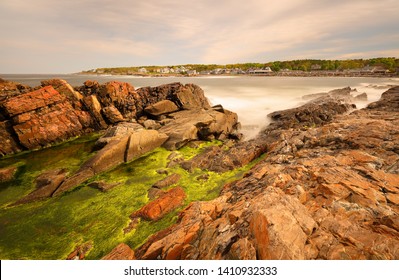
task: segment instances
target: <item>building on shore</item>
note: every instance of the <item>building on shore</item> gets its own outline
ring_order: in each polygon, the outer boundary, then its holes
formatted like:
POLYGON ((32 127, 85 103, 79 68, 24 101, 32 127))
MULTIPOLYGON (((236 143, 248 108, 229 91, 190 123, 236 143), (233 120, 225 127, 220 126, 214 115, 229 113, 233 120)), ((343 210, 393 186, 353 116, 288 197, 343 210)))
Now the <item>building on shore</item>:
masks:
POLYGON ((271 73, 273 73, 273 72, 270 67, 266 67, 262 69, 252 69, 248 71, 248 74, 253 75, 267 75, 271 73))

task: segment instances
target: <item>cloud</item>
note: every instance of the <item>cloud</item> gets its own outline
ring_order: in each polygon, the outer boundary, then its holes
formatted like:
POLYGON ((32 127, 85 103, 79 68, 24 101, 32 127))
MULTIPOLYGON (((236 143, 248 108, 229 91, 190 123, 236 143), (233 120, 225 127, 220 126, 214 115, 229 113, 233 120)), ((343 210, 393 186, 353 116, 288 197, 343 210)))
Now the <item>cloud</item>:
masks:
MULTIPOLYGON (((39 54, 54 61, 56 54, 59 69, 63 69, 62 64, 71 65, 62 60, 62 56, 75 56, 74 61, 87 61, 87 68, 93 68, 91 64, 108 66, 132 63, 136 65, 157 64, 161 65, 191 63, 232 63, 236 62, 280 60, 303 56, 316 56, 326 58, 344 57, 350 54, 360 53, 389 53, 397 47, 397 34, 399 2, 395 0, 354 0, 350 1, 304 0, 248 0, 244 1, 228 0, 215 1, 211 0, 193 1, 171 0, 160 1, 152 0, 140 1, 118 0, 76 0, 62 1, 40 0, 25 1, 19 0, 1 0, 0 5, 0 24, 4 27, 0 31, 0 59, 11 55, 29 58, 39 54)), ((1 73, 14 66, 3 63, 0 67, 1 73)))

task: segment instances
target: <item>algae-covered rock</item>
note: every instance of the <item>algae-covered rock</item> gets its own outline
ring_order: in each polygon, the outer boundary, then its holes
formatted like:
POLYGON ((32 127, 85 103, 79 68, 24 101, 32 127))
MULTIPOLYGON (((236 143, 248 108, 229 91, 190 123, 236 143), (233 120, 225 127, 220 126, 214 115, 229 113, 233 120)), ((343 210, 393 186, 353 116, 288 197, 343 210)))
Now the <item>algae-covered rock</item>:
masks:
POLYGON ((26 196, 14 203, 13 205, 17 205, 31 202, 51 197, 52 195, 57 189, 65 179, 67 174, 67 169, 58 169, 54 170, 45 171, 35 179, 36 189, 30 193, 26 196))

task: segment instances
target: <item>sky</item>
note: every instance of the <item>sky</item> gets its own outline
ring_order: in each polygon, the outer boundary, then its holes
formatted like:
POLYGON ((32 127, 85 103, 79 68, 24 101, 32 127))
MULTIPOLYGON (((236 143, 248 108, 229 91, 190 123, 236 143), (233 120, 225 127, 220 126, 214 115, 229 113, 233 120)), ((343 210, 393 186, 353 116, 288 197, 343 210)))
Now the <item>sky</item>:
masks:
POLYGON ((399 0, 393 0, 229 0, 184 0, 28 0, 0 0, 0 73, 71 73, 103 67, 142 66, 146 65, 221 64, 300 59, 342 59, 384 57, 399 57, 399 0))

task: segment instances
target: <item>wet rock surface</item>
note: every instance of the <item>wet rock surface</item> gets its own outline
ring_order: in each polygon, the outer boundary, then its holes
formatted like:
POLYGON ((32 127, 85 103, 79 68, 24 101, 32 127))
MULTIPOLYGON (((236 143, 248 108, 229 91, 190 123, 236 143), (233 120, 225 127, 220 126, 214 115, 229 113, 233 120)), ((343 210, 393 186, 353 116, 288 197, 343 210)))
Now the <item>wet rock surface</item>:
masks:
MULTIPOLYGON (((256 143, 265 151, 265 155, 243 178, 224 186, 220 196, 212 201, 191 203, 180 215, 178 223, 150 237, 146 243, 136 250, 136 258, 141 259, 399 259, 399 233, 398 229, 399 211, 399 121, 398 108, 399 86, 384 92, 379 102, 370 104, 367 108, 347 114, 347 105, 338 104, 339 111, 315 126, 303 129, 297 119, 294 126, 277 121, 263 131, 252 143, 256 143)), ((229 152, 212 148, 187 165, 226 170, 240 164, 223 167, 223 164, 211 163, 213 158, 229 158, 229 152)), ((298 110, 320 109, 312 105, 298 110)), ((242 157, 253 150, 242 149, 242 157)), ((287 119, 296 114, 289 110, 287 119)), ((249 141, 235 145, 250 145, 249 141)))

